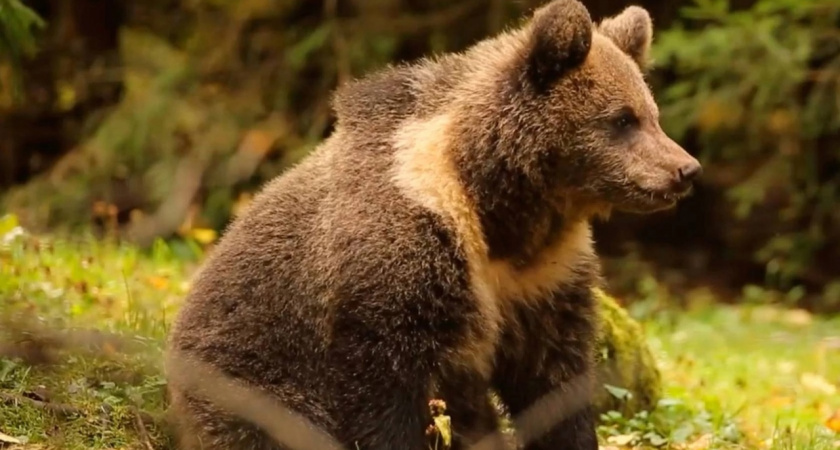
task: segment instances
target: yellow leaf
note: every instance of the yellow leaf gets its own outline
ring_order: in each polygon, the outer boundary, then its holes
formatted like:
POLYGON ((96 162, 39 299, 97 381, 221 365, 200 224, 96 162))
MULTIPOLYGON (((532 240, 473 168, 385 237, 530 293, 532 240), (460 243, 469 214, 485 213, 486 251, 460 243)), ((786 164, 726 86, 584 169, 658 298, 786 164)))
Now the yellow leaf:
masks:
POLYGON ((831 417, 828 418, 825 424, 832 431, 840 433, 840 409, 839 409, 833 413, 831 417))
POLYGON ((803 373, 800 377, 800 383, 805 387, 812 390, 821 392, 826 395, 833 395, 837 392, 837 388, 831 383, 821 376, 817 374, 809 373, 803 373))
POLYGON ((767 401, 768 406, 776 408, 786 406, 791 404, 793 400, 791 397, 787 396, 780 395, 776 395, 772 397, 767 401))
POLYGON ((812 315, 807 311, 803 309, 793 309, 786 312, 784 316, 784 320, 787 324, 797 326, 806 326, 810 325, 813 321, 812 315))
POLYGON ((166 290, 169 285, 169 280, 163 277, 157 276, 150 276, 147 280, 149 284, 153 287, 158 290, 166 290))
POLYGON ((451 447, 452 436, 451 425, 451 420, 449 416, 442 415, 438 416, 435 416, 434 419, 435 426, 439 433, 443 441, 445 449, 451 447))
POLYGON ((209 244, 213 242, 217 239, 217 235, 216 231, 212 229, 202 228, 193 228, 189 233, 191 237, 200 243, 205 245, 209 244))
POLYGON ((62 82, 58 82, 56 88, 57 94, 56 105, 60 110, 65 111, 72 109, 77 101, 77 94, 75 89, 70 83, 62 82))

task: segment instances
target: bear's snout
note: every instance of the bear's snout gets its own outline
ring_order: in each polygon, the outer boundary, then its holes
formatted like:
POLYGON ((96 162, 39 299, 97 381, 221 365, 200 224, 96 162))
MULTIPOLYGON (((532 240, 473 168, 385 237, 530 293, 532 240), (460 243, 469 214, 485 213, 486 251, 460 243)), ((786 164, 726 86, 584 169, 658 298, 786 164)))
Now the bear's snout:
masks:
POLYGON ((655 140, 658 156, 659 163, 660 177, 659 187, 664 190, 663 194, 681 196, 688 193, 696 180, 702 175, 703 168, 699 161, 666 135, 660 132, 655 140))
POLYGON ((692 186, 694 182, 702 173, 702 166, 696 159, 692 158, 692 161, 684 164, 677 169, 674 175, 673 190, 678 193, 682 193, 688 191, 692 186))

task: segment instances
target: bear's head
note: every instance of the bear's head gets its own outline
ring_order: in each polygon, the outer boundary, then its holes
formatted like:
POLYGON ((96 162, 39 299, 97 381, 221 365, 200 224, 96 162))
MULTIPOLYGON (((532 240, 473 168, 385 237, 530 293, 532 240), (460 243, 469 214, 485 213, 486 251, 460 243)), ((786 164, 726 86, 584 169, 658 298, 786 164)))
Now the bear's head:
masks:
POLYGON ((524 82, 530 85, 531 95, 538 99, 533 115, 545 132, 540 134, 544 146, 561 154, 557 167, 562 171, 563 189, 584 203, 591 201, 603 203, 608 208, 640 213, 652 212, 674 206, 676 201, 688 193, 694 180, 701 172, 701 164, 665 134, 660 126, 658 108, 644 79, 652 37, 652 21, 646 10, 632 6, 594 26, 584 6, 575 0, 556 0, 537 11, 534 16, 523 68, 524 82))
POLYGON ((559 200, 558 205, 571 204, 572 208, 601 213, 616 210, 639 213, 649 213, 673 207, 679 199, 688 194, 701 169, 700 163, 666 135, 660 126, 658 107, 645 80, 653 29, 648 11, 632 5, 617 15, 595 24, 584 6, 578 0, 555 0, 538 9, 520 32, 517 50, 501 72, 497 98, 502 99, 496 110, 494 141, 496 167, 503 167, 547 191, 555 193, 555 199, 542 198, 541 202, 559 200))

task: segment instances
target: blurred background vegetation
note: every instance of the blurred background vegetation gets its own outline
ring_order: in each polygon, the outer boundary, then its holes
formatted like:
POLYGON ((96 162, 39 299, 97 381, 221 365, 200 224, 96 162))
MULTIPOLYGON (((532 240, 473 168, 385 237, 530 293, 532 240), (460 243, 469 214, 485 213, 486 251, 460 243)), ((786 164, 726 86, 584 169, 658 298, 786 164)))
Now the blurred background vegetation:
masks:
MULTIPOLYGON (((328 96, 338 84, 388 64, 438 52, 459 50, 506 27, 541 0, 0 0, 0 211, 14 212, 28 229, 76 233, 83 229, 125 237, 145 246, 158 239, 219 233, 262 183, 296 162, 330 133, 333 122, 328 96)), ((633 3, 646 7, 655 19, 655 68, 650 77, 666 131, 705 163, 706 172, 694 195, 672 212, 643 217, 617 214, 610 222, 597 224, 596 236, 613 290, 633 298, 665 298, 654 291, 668 290, 672 299, 687 289, 703 285, 723 301, 791 303, 821 311, 840 312, 840 149, 840 0, 583 0, 596 21, 633 3)))

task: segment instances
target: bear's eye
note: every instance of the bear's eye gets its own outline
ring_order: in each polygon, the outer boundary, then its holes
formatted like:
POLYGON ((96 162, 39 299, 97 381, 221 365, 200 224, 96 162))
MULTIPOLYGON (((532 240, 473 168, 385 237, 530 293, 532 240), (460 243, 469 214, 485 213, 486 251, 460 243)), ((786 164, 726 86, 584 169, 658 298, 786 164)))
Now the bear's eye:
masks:
POLYGON ((626 130, 636 126, 639 124, 639 120, 635 113, 634 113, 632 109, 626 107, 621 109, 618 113, 613 119, 613 123, 616 128, 620 130, 626 130))

